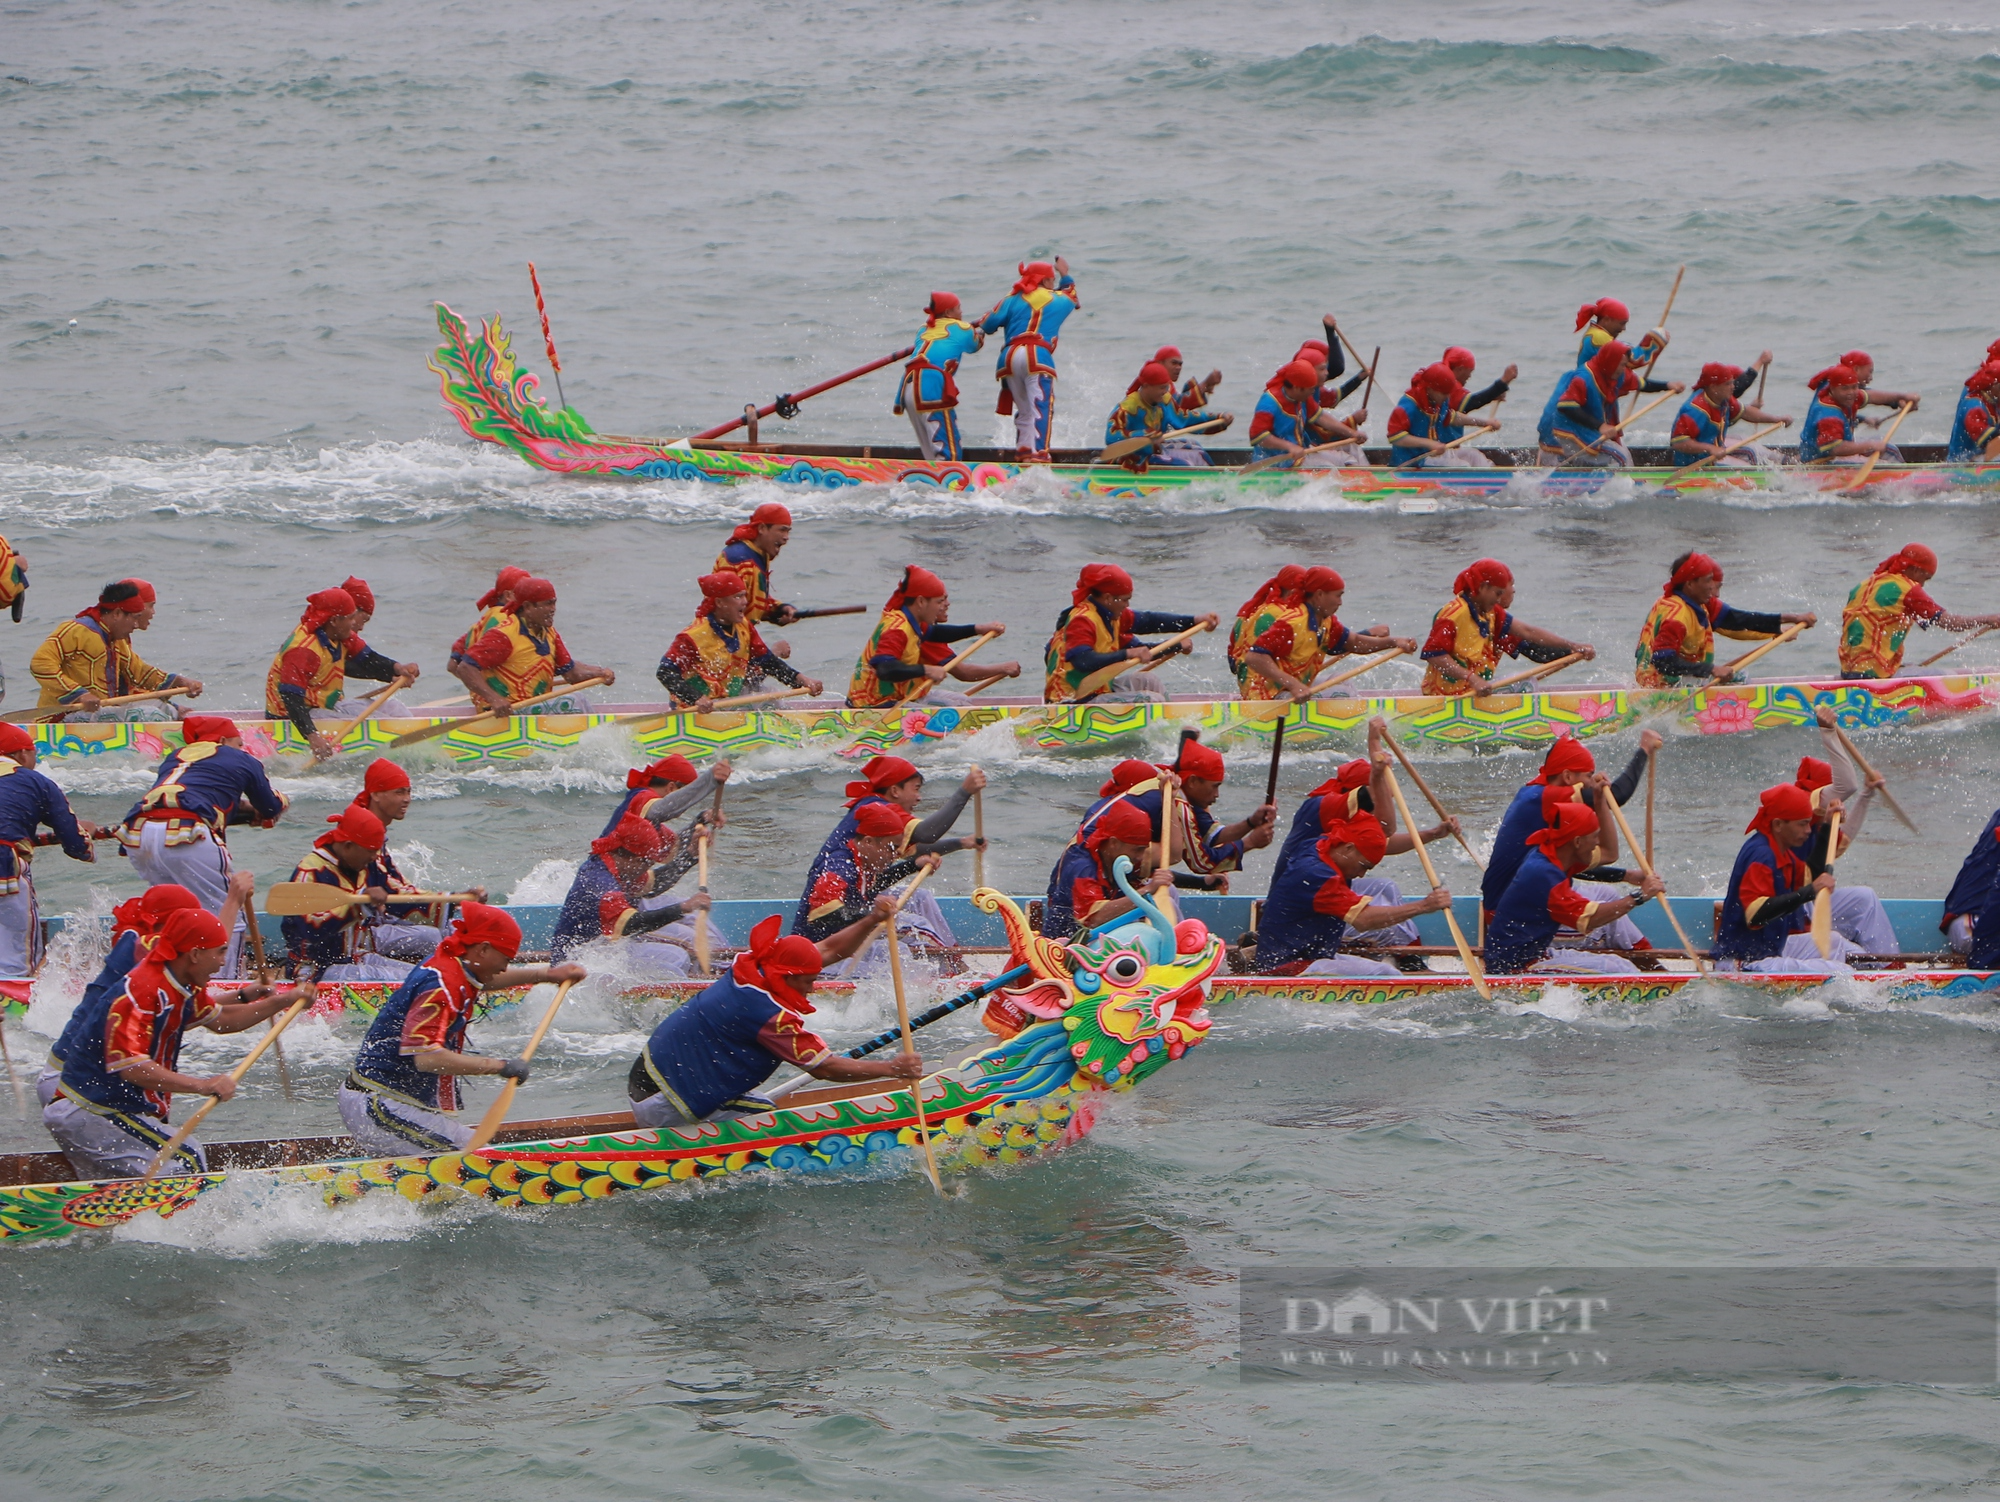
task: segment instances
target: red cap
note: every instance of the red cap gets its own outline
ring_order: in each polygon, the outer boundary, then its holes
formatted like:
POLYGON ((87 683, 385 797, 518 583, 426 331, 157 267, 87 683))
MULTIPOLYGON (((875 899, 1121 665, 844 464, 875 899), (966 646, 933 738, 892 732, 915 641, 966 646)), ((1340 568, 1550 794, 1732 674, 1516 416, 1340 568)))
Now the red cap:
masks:
POLYGON ((1663 598, 1672 595, 1689 583, 1705 577, 1713 577, 1720 583, 1724 576, 1722 568, 1717 561, 1708 555, 1700 553, 1691 553, 1673 573, 1663 591, 1663 598))
POLYGON ((936 575, 918 566, 912 565, 905 569, 903 576, 885 605, 885 610, 900 609, 909 599, 942 598, 948 596, 948 589, 936 575))
POLYGON ((1144 364, 1137 379, 1140 385, 1170 385, 1173 377, 1164 364, 1155 361, 1144 364))
POLYGON ((870 759, 863 767, 861 781, 847 783, 845 789, 849 808, 853 808, 860 799, 873 795, 883 794, 890 788, 922 774, 912 763, 901 757, 889 755, 879 755, 870 759))
POLYGON ((1939 564, 1938 556, 1932 548, 1919 543, 1906 544, 1895 554, 1879 563, 1874 572, 1878 574, 1907 572, 1911 568, 1919 569, 1933 576, 1937 573, 1939 564))
POLYGON ((2000 357, 1986 362, 1965 381, 1966 390, 1975 395, 1982 395, 2000 385, 2000 357))
POLYGON ((1774 821, 1808 819, 1813 815, 1813 804, 1808 792, 1794 783, 1779 785, 1762 791, 1758 813, 1744 831, 1764 834, 1768 838, 1771 834, 1771 826, 1774 821))
POLYGON ((646 767, 628 771, 626 782, 628 789, 636 789, 658 782, 670 782, 678 786, 687 786, 697 779, 698 773, 690 761, 681 753, 674 753, 646 767))
POLYGON ((1839 363, 1857 372, 1865 368, 1872 371, 1875 363, 1869 353, 1859 350, 1851 350, 1841 356, 1839 363))
POLYGON ((1323 591, 1345 591, 1344 579, 1333 569, 1323 566, 1314 566, 1304 570, 1293 593, 1294 597, 1302 603, 1306 596, 1323 591))
POLYGON ((731 534, 731 541, 747 541, 752 539, 760 525, 778 525, 789 526, 793 524, 791 513, 783 504, 768 501, 758 506, 746 522, 736 527, 731 534))
POLYGON ((531 576, 529 571, 509 565, 499 570, 494 588, 480 597, 476 603, 476 608, 486 609, 499 604, 502 596, 511 592, 523 581, 531 576))
POLYGON ((409 788, 412 784, 409 774, 397 764, 385 758, 378 758, 371 762, 365 772, 363 791, 367 795, 409 788))
POLYGON ((173 909, 158 925, 156 942, 148 958, 165 961, 181 957, 195 950, 222 947, 228 943, 228 935, 218 917, 198 907, 173 909))
POLYGON ((1198 741, 1190 740, 1182 744, 1177 764, 1178 771, 1184 776, 1192 776, 1215 782, 1224 781, 1226 773, 1224 759, 1220 753, 1198 741))
POLYGON ((185 887, 175 884, 160 884, 148 888, 146 892, 115 907, 112 914, 114 925, 112 937, 114 942, 124 931, 135 931, 142 937, 153 937, 161 925, 174 911, 201 909, 199 899, 185 887))
POLYGON ((957 295, 948 292, 934 291, 930 296, 924 311, 931 316, 957 317, 961 312, 961 303, 957 295))
POLYGON ((300 618, 300 624, 307 630, 316 631, 335 617, 350 614, 357 608, 353 597, 344 589, 328 588, 307 596, 306 607, 300 618))
POLYGON ((746 586, 741 576, 733 571, 726 571, 703 575, 697 581, 702 594, 707 600, 719 600, 745 591, 746 586))
POLYGON ((1025 294, 1042 286, 1044 282, 1055 278, 1057 274, 1053 264, 1045 262, 1033 261, 1017 265, 1019 277, 1012 290, 1015 295, 1025 294))
POLYGON ((441 944, 439 952, 455 958, 463 956, 472 946, 483 943, 491 944, 511 960, 519 952, 522 936, 518 923, 500 908, 482 903, 464 903, 451 933, 441 944))
POLYGON ((1302 566, 1295 564, 1286 564, 1277 573, 1261 585, 1258 590, 1239 610, 1237 614, 1239 619, 1249 619, 1260 606, 1290 594, 1297 586, 1305 571, 1302 566))
POLYGON ((1591 772, 1595 770, 1594 756, 1574 735, 1564 734, 1554 741, 1546 754, 1540 773, 1532 782, 1545 785, 1551 776, 1568 772, 1591 772))
POLYGON ((1154 764, 1139 759, 1127 759, 1116 764, 1110 777, 1099 789, 1099 797, 1107 797, 1124 792, 1156 777, 1159 770, 1154 764))
POLYGON ((800 935, 779 937, 783 918, 775 914, 759 922, 749 934, 749 942, 733 963, 732 976, 738 983, 762 988, 788 1009, 806 1014, 814 1010, 805 989, 792 984, 793 980, 817 976, 824 967, 817 945, 800 935))
POLYGON ((1445 350, 1440 361, 1452 370, 1454 374, 1461 381, 1472 373, 1477 363, 1472 352, 1462 347, 1453 346, 1445 350))
POLYGON ((375 596, 366 581, 351 575, 341 587, 353 600, 356 607, 372 615, 376 608, 375 596))
POLYGON ((241 731, 232 720, 221 716, 199 715, 189 715, 180 722, 185 743, 191 745, 201 741, 221 742, 228 739, 241 737, 241 731))
POLYGON ((1831 785, 1833 778, 1831 766, 1827 761, 1811 757, 1801 757, 1795 785, 1809 794, 1817 790, 1831 785))
POLYGON ((1088 850, 1096 851, 1106 839, 1115 839, 1128 844, 1140 846, 1148 844, 1152 838, 1152 824, 1147 814, 1129 801, 1121 798, 1104 809, 1093 824, 1084 842, 1088 850))
POLYGON ((1169 345, 1160 347, 1154 355, 1153 360, 1162 364, 1170 360, 1183 358, 1181 350, 1177 347, 1169 345))
POLYGON ((667 845, 658 826, 640 816, 627 813, 609 833, 592 841, 590 850, 601 858, 621 851, 649 861, 659 857, 667 845))
POLYGON ((1343 844, 1352 844, 1370 866, 1379 863, 1386 855, 1386 836, 1379 821, 1372 812, 1360 811, 1329 824, 1323 821, 1321 826, 1325 831, 1319 844, 1323 860, 1333 848, 1343 844))
POLYGON ((1552 856, 1557 848, 1583 836, 1596 834, 1600 827, 1599 818, 1593 810, 1579 800, 1570 799, 1562 802, 1547 810, 1549 822, 1546 827, 1529 835, 1525 843, 1530 846, 1540 846, 1552 856))
POLYGON ((1081 605, 1093 594, 1104 594, 1112 596, 1131 596, 1134 586, 1131 576, 1123 569, 1111 564, 1094 563, 1085 566, 1080 572, 1072 598, 1075 605, 1081 605))
POLYGON ((10 722, 0 722, 0 754, 8 755, 32 750, 36 744, 32 735, 17 724, 10 722))
POLYGON ((1316 369, 1302 360, 1295 360, 1280 368, 1276 378, 1300 391, 1311 391, 1318 385, 1319 379, 1316 369))
POLYGON ((1725 382, 1733 382, 1744 373, 1741 368, 1721 362, 1709 362, 1703 366, 1696 385, 1702 387, 1725 382))
POLYGON ((912 820, 906 811, 896 805, 881 801, 873 801, 861 805, 855 811, 856 829, 861 836, 875 838, 900 838, 912 820))
POLYGON ((336 827, 314 840, 315 848, 325 848, 338 841, 356 844, 371 852, 379 852, 386 843, 386 830, 382 820, 370 810, 351 803, 339 813, 328 817, 325 822, 336 827))
POLYGON ((1809 377, 1807 384, 1810 389, 1820 390, 1827 387, 1842 387, 1858 385, 1858 376, 1853 368, 1844 363, 1840 363, 1822 370, 1809 377))
POLYGON ((1468 594, 1483 586, 1492 584, 1504 587, 1514 582, 1511 571, 1505 564, 1493 559, 1480 559, 1469 566, 1454 580, 1454 594, 1468 594))
POLYGON ((1594 319, 1600 322, 1610 319, 1629 320, 1629 308, 1617 299, 1607 297, 1582 306, 1577 313, 1576 329, 1581 330, 1594 319))
POLYGON ((543 578, 531 577, 521 581, 514 589, 514 606, 516 610, 542 602, 554 602, 557 598, 556 589, 552 582, 543 578))

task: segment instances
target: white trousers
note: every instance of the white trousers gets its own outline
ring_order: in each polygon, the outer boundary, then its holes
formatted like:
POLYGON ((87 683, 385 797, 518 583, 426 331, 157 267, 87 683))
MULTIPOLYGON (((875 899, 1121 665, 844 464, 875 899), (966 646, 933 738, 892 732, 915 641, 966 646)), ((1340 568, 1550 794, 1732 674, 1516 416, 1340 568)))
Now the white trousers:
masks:
MULTIPOLYGON (((922 940, 935 947, 951 947, 955 942, 953 932, 933 894, 926 890, 918 890, 897 920, 899 939, 922 940)), ((838 972, 841 978, 861 979, 878 978, 888 973, 887 939, 876 938, 838 972)), ((905 942, 901 948, 905 962, 914 963, 917 958, 912 944, 905 942)))
POLYGON ((1883 904, 1872 888, 1855 886, 1836 886, 1832 894, 1832 919, 1836 932, 1853 941, 1860 952, 1879 954, 1900 954, 1900 944, 1883 904))
POLYGON ((1636 965, 1624 956, 1565 947, 1530 966, 1530 971, 1541 974, 1594 974, 1619 975, 1639 973, 1636 965))
MULTIPOLYGON (((227 884, 232 868, 227 847, 216 840, 207 826, 196 827, 192 840, 171 846, 165 843, 166 823, 155 821, 141 825, 139 848, 128 852, 134 872, 148 885, 177 884, 192 892, 207 912, 218 916, 227 894, 227 884)), ((243 918, 239 915, 221 977, 234 978, 240 974, 240 955, 247 931, 243 918)))
MULTIPOLYGON (((1634 949, 1642 947, 1645 942, 1643 931, 1629 918, 1621 918, 1586 935, 1570 930, 1560 930, 1553 941, 1554 946, 1565 950, 1594 949, 1634 949)), ((1572 888, 1588 900, 1601 903, 1619 900, 1630 893, 1614 883, 1574 882, 1572 888)))
POLYGON ((1031 372, 1034 351, 1021 346, 1010 352, 1006 368, 1005 383, 1012 396, 1017 448, 1040 454, 1047 451, 1052 423, 1054 375, 1031 372))
POLYGON ((328 966, 316 979, 329 983, 386 981, 399 984, 415 968, 413 964, 391 958, 378 953, 363 952, 356 955, 351 962, 328 966))
POLYGON ((28 979, 33 977, 42 953, 39 916, 30 865, 17 857, 19 891, 0 897, 0 979, 28 979))
POLYGON ((1967 916, 1962 915, 1953 919, 1946 933, 1949 948, 1955 953, 1962 956, 1969 953, 1974 943, 1974 933, 1971 921, 1967 916))
POLYGON ((1132 703, 1155 702, 1165 699, 1167 691, 1162 680, 1153 672, 1129 672, 1114 680, 1111 688, 1095 697, 1091 703, 1132 703))
MULTIPOLYGON (((1386 945, 1412 945, 1419 942, 1416 924, 1411 920, 1382 929, 1350 934, 1344 942, 1355 947, 1378 947, 1386 945)), ((1370 898, 1373 906, 1400 906, 1405 899, 1397 883, 1385 877, 1364 876, 1353 879, 1349 884, 1355 892, 1370 898)))
POLYGON ((1395 976, 1400 973, 1395 965, 1384 961, 1369 959, 1356 954, 1342 953, 1332 957, 1313 961, 1300 974, 1307 976, 1320 976, 1354 978, 1386 976, 1395 976))
MULTIPOLYGON (((152 1159, 171 1137, 172 1129, 165 1121, 151 1115, 111 1116, 87 1109, 66 1096, 58 1095, 43 1108, 43 1123, 78 1176, 84 1179, 130 1179, 144 1176, 152 1159)), ((163 1173, 198 1173, 206 1171, 205 1153, 199 1141, 191 1137, 177 1148, 174 1157, 163 1166, 163 1173)))
POLYGON ((389 958, 420 965, 434 952, 442 939, 442 930, 426 925, 387 922, 375 925, 368 931, 375 953, 389 958))
POLYGON ((428 1110, 395 1098, 343 1085, 337 1097, 339 1114, 360 1153, 381 1157, 404 1157, 448 1152, 463 1148, 472 1136, 473 1126, 444 1113, 428 1110))
MULTIPOLYGON (((351 695, 345 694, 334 706, 311 710, 312 717, 316 723, 336 724, 356 718, 365 711, 374 711, 374 706, 365 693, 351 695)), ((382 717, 397 718, 418 718, 415 710, 398 694, 389 696, 377 713, 382 717)))
POLYGON ((1439 452, 1427 453, 1419 462, 1419 467, 1431 469, 1493 468, 1493 461, 1470 442, 1455 448, 1439 452))

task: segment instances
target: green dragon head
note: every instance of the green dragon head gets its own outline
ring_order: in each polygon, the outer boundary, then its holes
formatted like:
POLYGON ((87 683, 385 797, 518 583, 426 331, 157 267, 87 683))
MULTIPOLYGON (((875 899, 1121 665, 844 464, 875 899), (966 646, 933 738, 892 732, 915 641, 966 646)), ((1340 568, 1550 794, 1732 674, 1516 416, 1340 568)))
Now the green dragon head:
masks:
POLYGON ((1224 946, 1198 919, 1175 922, 1129 884, 1130 861, 1119 858, 1112 875, 1136 910, 1099 929, 1065 944, 1031 933, 1025 915, 1005 895, 984 887, 971 900, 983 911, 1000 913, 1008 931, 1013 965, 1028 965, 1033 976, 1026 984, 997 994, 994 1009, 999 1015, 1060 1021, 1071 1035, 1070 1051, 1080 1075, 1098 1088, 1127 1088, 1203 1040, 1211 1024, 1203 1007, 1206 981, 1221 967, 1224 946))

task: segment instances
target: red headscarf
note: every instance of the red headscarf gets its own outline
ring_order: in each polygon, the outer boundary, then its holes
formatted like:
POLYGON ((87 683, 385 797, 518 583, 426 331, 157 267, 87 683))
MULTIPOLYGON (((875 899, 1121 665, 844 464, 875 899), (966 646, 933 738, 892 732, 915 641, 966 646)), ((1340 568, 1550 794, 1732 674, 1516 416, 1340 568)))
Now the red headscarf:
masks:
POLYGON ((1584 836, 1596 834, 1600 827, 1599 818, 1593 810, 1579 801, 1571 800, 1559 804, 1549 811, 1550 821, 1546 827, 1529 835, 1525 843, 1531 847, 1540 846, 1554 859, 1557 848, 1584 836))
POLYGON ((1831 785, 1833 781, 1832 769, 1827 761, 1811 757, 1802 757, 1798 769, 1795 785, 1809 794, 1831 785))
POLYGON ((1843 362, 1819 371, 1809 378, 1806 384, 1811 389, 1823 392, 1824 388, 1852 386, 1859 384, 1855 370, 1843 362))
POLYGON ((299 624, 308 631, 317 631, 333 618, 353 613, 356 607, 354 599, 345 589, 329 588, 308 596, 299 624))
POLYGON ((697 619, 710 616, 717 601, 746 591, 746 586, 741 576, 731 570, 702 576, 696 581, 704 598, 696 612, 697 619))
POLYGON ((126 614, 139 614, 146 606, 156 602, 156 592, 147 581, 135 578, 116 581, 102 589, 98 602, 78 613, 80 617, 102 622, 102 611, 114 609, 126 614), (107 598, 115 591, 121 591, 128 586, 137 593, 125 594, 115 600, 107 598))
POLYGON ((1505 587, 1513 582, 1511 571, 1505 564, 1493 559, 1481 559, 1469 566, 1456 577, 1453 588, 1455 594, 1467 595, 1488 584, 1505 587))
POLYGON ((163 922, 175 911, 201 909, 199 899, 185 887, 173 884, 160 884, 148 888, 146 892, 113 908, 113 943, 125 931, 135 931, 142 939, 153 937, 163 922))
POLYGON ((1966 390, 1976 396, 1981 396, 2000 385, 2000 357, 1985 363, 1969 377, 1965 383, 1966 390))
POLYGON ((518 584, 530 577, 530 571, 512 566, 507 566, 499 570, 494 587, 477 600, 476 608, 483 610, 500 604, 502 597, 512 592, 518 584))
POLYGON ((1145 812, 1129 801, 1121 798, 1105 808, 1094 822, 1084 840, 1087 849, 1097 852, 1106 839, 1115 839, 1131 845, 1144 846, 1152 840, 1152 822, 1145 812))
POLYGON ((658 782, 669 782, 679 786, 687 786, 697 779, 698 773, 689 760, 681 753, 674 753, 646 767, 628 771, 626 782, 628 789, 636 789, 658 782))
POLYGON ((1081 606, 1091 595, 1097 593, 1130 596, 1134 588, 1131 576, 1116 565, 1093 563, 1083 567, 1079 574, 1077 584, 1072 596, 1073 605, 1081 606))
POLYGON ((1220 753, 1198 741, 1190 740, 1182 743, 1175 768, 1181 775, 1198 777, 1219 783, 1225 779, 1226 772, 1224 760, 1220 753))
POLYGON ((1172 376, 1165 365, 1155 361, 1144 365, 1138 375, 1137 382, 1138 386, 1155 385, 1172 385, 1172 376))
POLYGON ((1309 595, 1324 591, 1345 591, 1344 579, 1333 569, 1323 566, 1314 566, 1304 570, 1288 598, 1292 603, 1303 604, 1309 595))
POLYGON ((1456 378, 1462 382, 1473 373, 1477 363, 1472 352, 1462 347, 1455 346, 1445 349, 1440 362, 1450 368, 1456 378))
POLYGON ((884 610, 900 610, 910 599, 941 598, 948 594, 947 588, 936 575, 918 566, 912 565, 906 568, 900 582, 885 604, 884 610))
POLYGON ((493 945, 511 961, 519 951, 522 937, 518 923, 500 908, 485 904, 469 902, 462 905, 451 934, 441 942, 438 952, 452 958, 462 958, 472 946, 483 943, 493 945))
POLYGON ((228 739, 241 737, 241 731, 232 720, 221 716, 199 715, 189 715, 181 721, 184 744, 191 745, 201 741, 221 742, 228 739))
POLYGON ((1720 583, 1724 576, 1722 568, 1712 557, 1701 553, 1692 553, 1672 575, 1663 590, 1663 598, 1673 595, 1687 584, 1699 579, 1712 576, 1720 583))
POLYGON ((517 614, 524 609, 540 602, 555 602, 557 598, 555 587, 552 582, 543 578, 531 577, 523 580, 515 586, 513 603, 509 608, 517 614))
POLYGON ((1618 396, 1623 382, 1623 362, 1631 352, 1630 346, 1613 339, 1585 364, 1601 392, 1609 399, 1618 396))
POLYGON ((1841 356, 1840 363, 1858 374, 1863 368, 1873 371, 1875 363, 1870 353, 1859 350, 1851 350, 1841 356))
POLYGON ((891 803, 877 801, 864 804, 855 810, 855 821, 858 834, 865 837, 901 839, 905 831, 914 821, 903 808, 891 803))
POLYGON ((1164 365, 1167 361, 1182 358, 1182 352, 1178 347, 1167 345, 1159 348, 1152 359, 1164 365))
POLYGON ((328 817, 325 822, 336 827, 314 839, 315 848, 324 849, 336 842, 351 842, 371 852, 379 852, 386 842, 386 830, 382 820, 370 810, 351 803, 339 813, 328 817))
POLYGON ((924 310, 926 314, 926 327, 932 326, 939 317, 956 318, 961 315, 961 300, 953 293, 934 291, 930 296, 928 304, 924 310))
POLYGON ((1100 797, 1107 797, 1124 792, 1158 776, 1159 770, 1154 764, 1139 759, 1126 759, 1116 764, 1109 779, 1098 790, 1100 797))
POLYGON ((1327 857, 1332 849, 1342 844, 1352 844, 1365 861, 1371 865, 1378 864, 1386 855, 1386 836, 1378 819, 1372 812, 1361 811, 1349 814, 1345 819, 1321 824, 1325 832, 1319 842, 1321 857, 1328 865, 1333 864, 1327 857))
POLYGON ((376 599, 367 582, 357 577, 351 576, 341 586, 354 601, 357 607, 372 616, 376 608, 376 599))
POLYGON ((1017 269, 1019 278, 1012 288, 1013 295, 1024 295, 1041 287, 1044 282, 1056 278, 1057 274, 1053 264, 1037 261, 1018 264, 1017 269))
POLYGON ((1546 754, 1540 773, 1530 784, 1547 786, 1551 776, 1569 772, 1592 773, 1595 769, 1594 755, 1571 734, 1564 734, 1554 741, 1546 754))
POLYGON ((184 956, 194 950, 223 947, 228 943, 228 935, 219 918, 197 907, 172 909, 158 924, 156 941, 148 957, 155 960, 168 961, 184 956))
POLYGON ((1629 308, 1617 299, 1606 297, 1582 306, 1578 311, 1575 327, 1578 332, 1594 320, 1600 322, 1610 319, 1629 320, 1629 308))
POLYGON ((0 722, 0 754, 10 755, 34 749, 35 743, 33 736, 17 724, 10 722, 0 722))
POLYGON ((870 759, 862 769, 862 780, 846 784, 847 807, 852 808, 864 797, 884 795, 889 788, 922 774, 913 764, 900 756, 879 755, 870 759))
POLYGON ((1874 571, 1876 575, 1907 572, 1912 566, 1935 576, 1938 568, 1938 557, 1934 550, 1924 544, 1906 544, 1895 554, 1879 563, 1874 571))
POLYGON ((656 860, 668 847, 659 827, 642 817, 627 813, 609 833, 592 841, 591 850, 594 855, 604 858, 621 851, 648 861, 656 860))
POLYGON ((1709 362, 1704 365, 1696 383, 1696 387, 1704 387, 1722 382, 1733 382, 1744 373, 1741 368, 1721 362, 1709 362))
POLYGON ((1278 573, 1261 585, 1256 593, 1238 611, 1238 619, 1248 619, 1261 606, 1288 594, 1294 589, 1305 571, 1301 565, 1287 564, 1280 569, 1278 573))
POLYGON ((1315 368, 1301 359, 1295 359, 1279 369, 1274 378, 1274 382, 1288 385, 1303 393, 1311 393, 1319 385, 1319 376, 1315 368))
POLYGON ((748 944, 733 962, 732 977, 739 984, 761 988, 789 1010, 806 1014, 815 1010, 806 989, 792 985, 794 979, 820 975, 823 964, 816 944, 800 935, 780 936, 783 918, 775 914, 759 922, 751 931, 748 944))
POLYGON ((1413 378, 1408 392, 1419 407, 1428 410, 1434 398, 1448 402, 1459 389, 1458 378, 1448 365, 1440 363, 1420 369, 1413 378))
POLYGON ((397 764, 385 758, 377 758, 365 769, 363 792, 364 796, 408 788, 412 786, 409 774, 397 764))
POLYGON ((1356 759, 1341 765, 1335 776, 1310 791, 1306 796, 1324 798, 1335 796, 1350 813, 1354 810, 1359 792, 1370 785, 1373 768, 1367 759, 1356 759))
POLYGON ((1744 832, 1762 834, 1769 840, 1772 836, 1771 826, 1774 821, 1812 818, 1813 806, 1810 795, 1796 784, 1782 784, 1763 791, 1760 795, 1760 808, 1744 832))
POLYGON ((758 527, 765 525, 793 525, 793 519, 788 509, 780 503, 769 502, 759 505, 747 521, 733 529, 729 541, 734 542, 753 540, 758 527))

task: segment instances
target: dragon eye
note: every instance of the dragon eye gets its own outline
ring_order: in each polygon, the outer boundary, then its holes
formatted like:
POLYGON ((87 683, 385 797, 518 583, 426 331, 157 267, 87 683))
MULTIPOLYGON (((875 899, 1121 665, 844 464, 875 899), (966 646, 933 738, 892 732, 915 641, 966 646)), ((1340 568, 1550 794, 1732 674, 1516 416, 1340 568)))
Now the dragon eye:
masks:
POLYGON ((1139 979, 1144 972, 1143 962, 1136 955, 1124 953, 1113 957, 1105 967, 1104 974, 1115 983, 1129 984, 1139 979))

